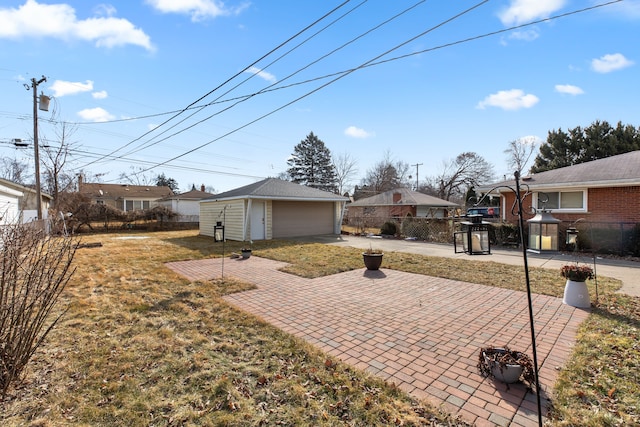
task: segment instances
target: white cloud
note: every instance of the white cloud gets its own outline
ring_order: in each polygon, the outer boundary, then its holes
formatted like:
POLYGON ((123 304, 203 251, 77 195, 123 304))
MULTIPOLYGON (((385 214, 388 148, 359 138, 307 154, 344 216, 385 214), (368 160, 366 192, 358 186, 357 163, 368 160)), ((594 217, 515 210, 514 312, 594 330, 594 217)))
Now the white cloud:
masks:
POLYGON ((554 12, 560 9, 566 4, 566 0, 511 0, 509 6, 499 13, 499 17, 503 24, 507 26, 523 24, 533 20, 547 18, 554 12))
POLYGON ((506 110, 517 110, 523 108, 529 108, 538 103, 539 98, 532 94, 525 94, 521 89, 513 89, 506 91, 500 91, 494 94, 489 95, 482 101, 478 103, 477 108, 484 109, 487 107, 497 107, 506 110))
POLYGON ((53 96, 58 97, 75 94, 83 92, 87 92, 93 90, 93 82, 89 80, 86 81, 86 83, 76 82, 71 82, 59 80, 55 80, 50 89, 53 90, 53 96))
MULTIPOLYGON (((66 4, 41 4, 34 0, 26 0, 24 5, 14 8, 0 8, 0 38, 17 39, 28 37, 49 37, 64 40, 76 40, 93 41, 96 46, 109 48, 131 44, 143 47, 148 50, 153 50, 149 36, 126 19, 120 19, 109 16, 105 17, 97 17, 80 20, 76 17, 75 9, 66 4)), ((106 9, 114 13, 115 9, 106 9)))
POLYGON ((555 85, 555 90, 560 93, 572 95, 577 95, 584 94, 584 91, 579 87, 572 85, 567 85, 569 84, 565 85, 555 85))
POLYGON ((277 82, 277 78, 272 74, 268 72, 264 71, 259 68, 253 66, 248 69, 244 72, 247 73, 254 74, 268 82, 273 83, 277 82))
POLYGON ((240 13, 249 6, 249 3, 243 3, 235 8, 226 7, 222 1, 210 0, 146 0, 146 3, 162 13, 174 13, 190 15, 193 22, 197 22, 209 18, 214 18, 220 16, 236 15, 240 13))
POLYGON ((86 109, 82 110, 77 113, 81 118, 87 121, 98 122, 103 122, 113 120, 115 117, 102 108, 98 107, 99 108, 86 109))
POLYGON ((102 90, 102 91, 93 92, 91 96, 95 99, 104 99, 108 97, 108 95, 107 91, 102 90))
POLYGON ((344 130, 344 134, 351 137, 360 139, 364 139, 369 138, 375 136, 375 133, 365 131, 364 129, 353 126, 349 126, 344 130))
POLYGON ((597 59, 593 59, 591 62, 591 67, 595 72, 602 73, 607 73, 631 66, 635 63, 629 60, 623 55, 619 53, 614 54, 607 54, 597 59))

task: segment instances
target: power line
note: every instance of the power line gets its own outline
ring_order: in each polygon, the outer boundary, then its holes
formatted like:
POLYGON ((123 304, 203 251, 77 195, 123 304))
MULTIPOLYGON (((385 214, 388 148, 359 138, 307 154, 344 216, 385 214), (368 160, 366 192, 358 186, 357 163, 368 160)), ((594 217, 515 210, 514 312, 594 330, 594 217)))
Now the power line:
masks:
MULTIPOLYGON (((580 9, 523 24, 451 42, 408 54, 377 61, 368 61, 358 67, 330 74, 299 82, 293 83, 289 85, 264 89, 259 93, 264 93, 304 84, 332 77, 338 77, 333 80, 298 98, 266 114, 215 139, 201 145, 178 156, 160 163, 156 163, 146 162, 146 163, 155 165, 145 170, 150 170, 156 167, 164 165, 168 163, 200 149, 234 133, 312 94, 356 70, 378 65, 397 60, 404 59, 411 56, 429 52, 448 47, 484 38, 553 20, 588 11, 621 2, 621 0, 612 1, 580 9)), ((93 163, 106 158, 110 155, 99 155, 99 158, 89 164, 93 163)), ((383 54, 376 57, 377 59, 398 48, 399 46, 388 51, 383 54)), ((255 96, 255 94, 250 94, 242 97, 230 99, 240 99, 255 96)), ((224 102, 228 102, 229 100, 212 102, 210 105, 224 102)), ((415 37, 410 40, 400 45, 401 46, 417 38, 415 37)), ((483 2, 473 7, 479 7, 483 2)), ((128 161, 126 158, 121 160, 128 161)), ((114 160, 119 158, 115 157, 114 160)))
POLYGON ((187 151, 182 154, 157 164, 156 166, 145 169, 143 172, 153 169, 155 167, 165 165, 170 162, 178 159, 198 150, 259 121, 297 102, 305 98, 356 71, 366 67, 366 65, 377 60, 391 52, 400 48, 422 36, 458 18, 488 2, 490 0, 483 0, 475 5, 434 26, 423 32, 399 44, 357 67, 350 70, 336 77, 332 80, 277 108, 221 136, 187 151))
MULTIPOLYGON (((156 167, 161 166, 185 156, 215 142, 251 125, 305 98, 355 71, 375 65, 377 65, 436 50, 480 39, 510 31, 584 12, 621 2, 622 0, 616 0, 580 9, 508 28, 491 32, 445 44, 439 46, 384 60, 377 61, 389 53, 434 30, 485 4, 489 0, 484 0, 456 15, 396 46, 355 68, 337 73, 335 73, 331 76, 338 76, 332 80, 301 96, 227 133, 187 151, 180 155, 157 164, 156 167)), ((147 171, 153 169, 152 167, 147 169, 147 171)))
MULTIPOLYGON (((290 74, 278 82, 271 84, 257 92, 240 98, 232 105, 223 109, 180 130, 158 141, 153 142, 126 153, 123 155, 129 155, 150 147, 175 136, 200 124, 234 107, 240 103, 248 100, 267 91, 276 85, 288 80, 299 73, 344 48, 370 33, 389 23, 425 2, 427 0, 421 0, 416 3, 368 30, 338 47, 323 55, 310 63, 290 74)), ((360 7, 364 2, 358 5, 316 33, 312 36, 295 47, 294 49, 298 47, 336 22, 360 7)), ((240 84, 216 98, 213 102, 217 101, 223 96, 227 94, 240 85, 240 84)), ((292 48, 287 54, 293 50, 292 48)), ((213 105, 211 103, 206 106, 213 105)), ((273 61, 270 65, 276 61, 273 61)))
MULTIPOLYGON (((190 107, 199 102, 257 64, 264 59, 306 31, 314 26, 321 21, 335 12, 351 1, 352 0, 347 0, 342 3, 292 36, 249 65, 226 80, 196 100, 191 103, 174 115, 153 129, 134 139, 123 146, 108 154, 112 155, 141 139, 147 135, 155 131, 183 113, 190 107)), ((85 167, 98 161, 96 160, 83 166, 85 167)))

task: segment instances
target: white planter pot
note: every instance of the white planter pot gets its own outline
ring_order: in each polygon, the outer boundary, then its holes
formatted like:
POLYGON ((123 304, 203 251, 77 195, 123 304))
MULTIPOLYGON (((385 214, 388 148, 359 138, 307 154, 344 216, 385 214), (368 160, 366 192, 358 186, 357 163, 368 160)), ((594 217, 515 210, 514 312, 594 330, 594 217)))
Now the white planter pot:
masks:
POLYGON ((563 299, 563 303, 574 307, 583 308, 587 308, 591 307, 589 294, 586 282, 582 281, 577 281, 567 280, 565 287, 563 299))

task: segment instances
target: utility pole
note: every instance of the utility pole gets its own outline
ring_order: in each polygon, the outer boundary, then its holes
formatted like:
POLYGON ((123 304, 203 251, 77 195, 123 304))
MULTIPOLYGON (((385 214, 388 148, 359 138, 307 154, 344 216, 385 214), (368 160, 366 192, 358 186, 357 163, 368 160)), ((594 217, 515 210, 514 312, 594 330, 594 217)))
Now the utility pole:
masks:
POLYGON ((40 171, 38 139, 38 135, 37 90, 38 85, 46 81, 46 77, 42 76, 41 80, 31 79, 31 85, 26 84, 24 85, 27 90, 33 89, 33 134, 34 152, 35 162, 36 196, 37 218, 40 222, 42 219, 41 192, 40 171))
POLYGON ((419 175, 418 177, 419 170, 419 166, 423 165, 422 163, 418 163, 410 166, 416 166, 416 191, 418 191, 419 185, 419 175))

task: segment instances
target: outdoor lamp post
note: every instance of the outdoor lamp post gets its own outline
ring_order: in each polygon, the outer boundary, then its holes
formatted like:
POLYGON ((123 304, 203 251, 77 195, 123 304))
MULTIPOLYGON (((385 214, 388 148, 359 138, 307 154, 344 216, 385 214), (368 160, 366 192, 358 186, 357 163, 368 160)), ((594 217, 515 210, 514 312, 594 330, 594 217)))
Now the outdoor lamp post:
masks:
POLYGON ((471 215, 468 217, 472 220, 461 222, 464 229, 454 233, 454 252, 459 253, 463 252, 471 255, 490 254, 489 227, 489 223, 482 221, 482 215, 471 215), (462 246, 462 251, 458 250, 459 246, 462 246))
POLYGON ((224 241, 224 231, 225 227, 222 222, 223 221, 217 221, 215 226, 214 227, 214 241, 217 242, 224 241))
POLYGON ((528 220, 529 224, 529 251, 538 253, 558 251, 558 226, 561 220, 554 218, 547 210, 540 210, 533 218, 528 220))

